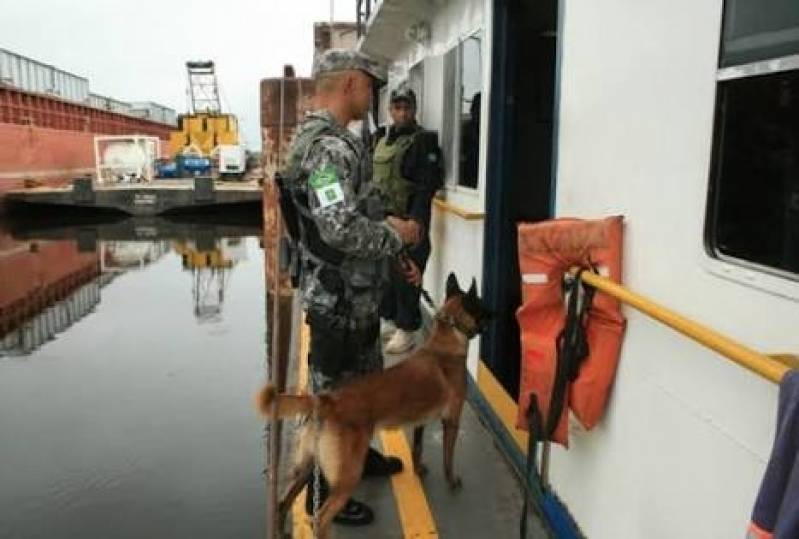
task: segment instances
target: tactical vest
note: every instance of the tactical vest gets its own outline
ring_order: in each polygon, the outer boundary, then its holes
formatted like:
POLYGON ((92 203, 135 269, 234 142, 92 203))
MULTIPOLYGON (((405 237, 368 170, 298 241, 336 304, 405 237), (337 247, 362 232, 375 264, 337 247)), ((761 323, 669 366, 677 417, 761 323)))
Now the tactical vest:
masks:
POLYGON ((387 213, 403 217, 407 211, 409 199, 413 188, 413 183, 402 176, 401 169, 403 160, 406 153, 414 143, 419 130, 410 134, 401 135, 394 140, 392 144, 388 144, 388 135, 381 138, 374 151, 373 164, 373 179, 376 188, 379 192, 387 213))

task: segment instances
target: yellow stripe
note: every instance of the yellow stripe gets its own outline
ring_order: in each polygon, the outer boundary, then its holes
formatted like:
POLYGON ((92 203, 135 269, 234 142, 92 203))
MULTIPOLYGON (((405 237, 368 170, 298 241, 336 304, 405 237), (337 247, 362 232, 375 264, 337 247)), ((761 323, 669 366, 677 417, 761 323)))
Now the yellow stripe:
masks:
POLYGON ((437 529, 420 480, 413 470, 411 452, 406 437, 401 429, 381 431, 380 436, 383 452, 388 455, 392 455, 402 459, 404 471, 391 477, 392 486, 403 531, 403 537, 407 539, 414 538, 438 538, 437 529))
MULTIPOLYGON (((292 525, 293 529, 292 534, 293 539, 313 539, 313 533, 310 520, 306 514, 305 509, 306 489, 303 490, 294 501, 292 508, 292 525)), ((310 336, 308 326, 303 322, 300 329, 299 358, 298 388, 299 392, 306 392, 308 385, 308 366, 307 362, 310 336)))
POLYGON ((528 442, 528 435, 526 431, 518 430, 515 426, 518 408, 517 404, 503 388, 483 362, 479 360, 478 364, 477 383, 478 387, 496 414, 500 419, 521 450, 526 454, 526 450, 528 442))
POLYGON ((484 212, 477 212, 464 209, 442 199, 437 198, 433 198, 433 205, 442 211, 456 215, 467 221, 483 220, 485 215, 484 212))
MULTIPOLYGON (((398 457, 403 461, 404 469, 402 473, 392 476, 392 489, 396 501, 404 538, 422 538, 437 539, 438 535, 434 520, 420 481, 413 471, 410 448, 402 430, 382 431, 380 436, 384 453, 398 457)), ((305 512, 305 503, 306 491, 303 490, 292 505, 292 538, 297 539, 312 539, 313 535, 310 521, 305 512)), ((301 393, 307 390, 308 382, 308 366, 307 362, 310 334, 308 324, 302 323, 300 331, 298 389, 301 393)))
POLYGON ((790 369, 787 365, 758 352, 708 327, 704 326, 620 285, 612 280, 590 272, 583 272, 582 277, 583 281, 638 310, 643 313, 722 355, 768 380, 778 383, 790 369))

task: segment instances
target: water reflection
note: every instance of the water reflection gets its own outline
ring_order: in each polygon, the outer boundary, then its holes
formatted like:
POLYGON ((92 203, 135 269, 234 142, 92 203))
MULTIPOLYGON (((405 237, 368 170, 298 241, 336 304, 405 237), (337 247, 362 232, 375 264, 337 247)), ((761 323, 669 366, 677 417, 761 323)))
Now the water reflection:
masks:
POLYGON ((162 218, 131 218, 120 222, 61 226, 33 229, 13 223, 0 223, 0 353, 0 357, 28 355, 92 312, 101 300, 101 290, 120 274, 145 268, 173 251, 181 258, 183 269, 192 275, 191 288, 194 315, 198 323, 217 323, 222 321, 222 311, 227 285, 235 266, 248 257, 242 236, 260 234, 257 225, 223 225, 171 222, 162 218), (170 241, 162 238, 176 235, 180 238, 170 241), (219 233, 238 237, 216 237, 219 233))
POLYGON ((97 277, 88 283, 80 286, 63 299, 42 309, 39 313, 16 324, 0 338, 0 357, 28 355, 89 314, 100 301, 100 290, 109 280, 102 277, 97 277))
POLYGON ((143 269, 152 263, 157 261, 169 251, 169 243, 165 241, 150 242, 142 241, 121 241, 109 240, 100 242, 99 249, 102 273, 120 273, 132 270, 143 269))
POLYGON ((252 537, 264 535, 264 452, 261 423, 252 410, 251 397, 264 377, 265 294, 260 222, 245 224, 177 223, 150 219, 101 224, 46 227, 8 223, 0 228, 0 538, 82 537, 86 539, 112 537, 252 537))
POLYGON ((214 323, 222 321, 222 308, 224 301, 226 288, 234 267, 240 261, 246 260, 246 250, 240 238, 225 238, 216 240, 212 245, 202 246, 195 241, 183 240, 173 242, 173 248, 181 256, 183 269, 192 274, 192 295, 194 303, 194 315, 199 323, 214 323))

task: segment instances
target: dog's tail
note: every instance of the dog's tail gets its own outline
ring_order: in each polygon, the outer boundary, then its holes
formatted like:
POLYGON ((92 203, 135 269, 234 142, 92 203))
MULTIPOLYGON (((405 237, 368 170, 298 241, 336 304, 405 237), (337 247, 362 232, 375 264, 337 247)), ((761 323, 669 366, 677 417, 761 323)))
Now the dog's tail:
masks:
POLYGON ((256 399, 256 403, 257 407, 262 414, 266 416, 271 417, 276 413, 278 419, 293 417, 299 415, 310 415, 313 411, 316 399, 312 396, 308 395, 279 394, 273 385, 268 384, 258 392, 256 399))

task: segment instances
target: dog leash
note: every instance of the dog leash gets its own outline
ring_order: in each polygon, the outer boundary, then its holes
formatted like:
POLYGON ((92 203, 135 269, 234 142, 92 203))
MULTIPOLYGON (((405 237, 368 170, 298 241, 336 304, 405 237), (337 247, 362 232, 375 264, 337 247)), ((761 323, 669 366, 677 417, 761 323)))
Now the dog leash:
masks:
MULTIPOLYGON (((419 291, 421 296, 424 300, 427 305, 435 312, 438 310, 429 292, 420 285, 414 285, 419 291)), ((401 264, 414 263, 406 249, 404 250, 397 255, 398 260, 401 264)))
POLYGON ((438 309, 433 301, 431 296, 427 290, 420 286, 417 286, 421 296, 424 300, 434 312, 438 309))

